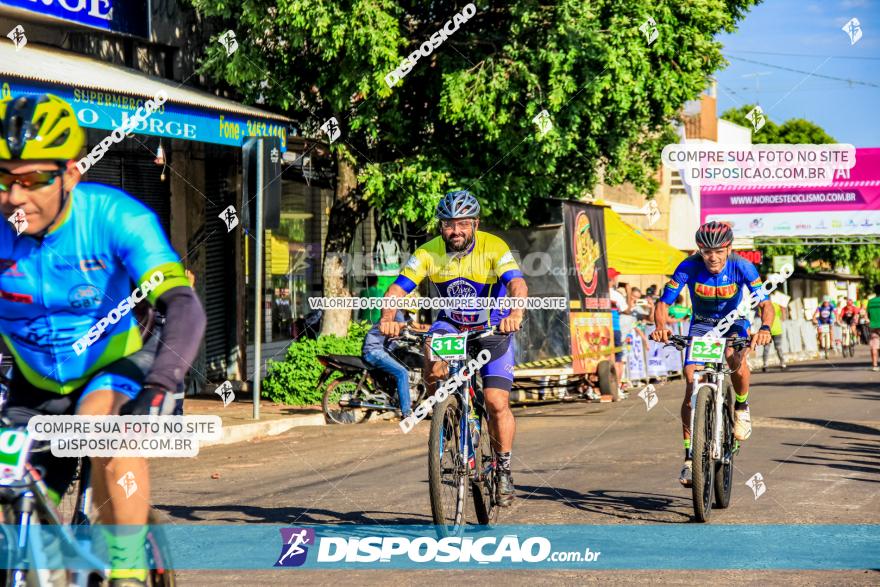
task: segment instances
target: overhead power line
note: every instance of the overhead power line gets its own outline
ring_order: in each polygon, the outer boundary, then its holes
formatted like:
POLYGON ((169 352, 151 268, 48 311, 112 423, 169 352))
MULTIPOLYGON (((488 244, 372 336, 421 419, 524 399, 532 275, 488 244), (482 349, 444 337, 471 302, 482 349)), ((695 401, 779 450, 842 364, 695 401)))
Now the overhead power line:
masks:
POLYGON ((734 59, 739 61, 751 63, 786 71, 808 75, 812 77, 845 82, 852 85, 861 85, 871 87, 880 88, 880 85, 873 82, 869 82, 813 73, 808 71, 792 68, 739 57, 731 57, 734 59))
MULTIPOLYGON (((786 56, 797 57, 822 58, 828 57, 826 55, 793 53, 771 52, 743 50, 735 50, 731 52, 724 51, 725 54, 734 55, 737 53, 746 53, 764 55, 786 56)), ((833 59, 843 59, 866 60, 875 60, 880 61, 880 57, 852 56, 838 55, 840 56, 832 56, 833 59)))

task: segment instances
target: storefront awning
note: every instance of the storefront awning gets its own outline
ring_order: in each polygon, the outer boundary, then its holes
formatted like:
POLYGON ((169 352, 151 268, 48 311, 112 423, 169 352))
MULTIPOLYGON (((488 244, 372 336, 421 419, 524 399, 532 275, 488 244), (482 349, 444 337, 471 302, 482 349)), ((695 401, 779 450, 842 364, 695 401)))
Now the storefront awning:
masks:
POLYGON ((29 44, 19 51, 10 43, 0 43, 0 89, 3 97, 21 94, 52 93, 68 101, 76 112, 81 126, 111 131, 128 120, 147 100, 152 99, 162 90, 168 95, 167 102, 135 129, 136 134, 149 135, 241 147, 246 136, 277 136, 285 144, 291 120, 283 116, 258 109, 187 87, 173 81, 150 76, 122 66, 108 64, 87 56, 29 44))
POLYGON ((604 210, 608 264, 622 274, 631 275, 665 275, 672 274, 679 263, 687 257, 684 253, 662 241, 656 239, 627 224, 611 208, 607 207, 604 210))

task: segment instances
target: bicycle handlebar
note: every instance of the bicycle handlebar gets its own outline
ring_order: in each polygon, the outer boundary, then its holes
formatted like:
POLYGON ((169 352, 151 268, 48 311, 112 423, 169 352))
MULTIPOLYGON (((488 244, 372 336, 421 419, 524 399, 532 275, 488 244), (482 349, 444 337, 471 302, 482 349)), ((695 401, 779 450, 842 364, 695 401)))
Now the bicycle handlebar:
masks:
MULTIPOLYGON (((673 334, 669 336, 669 342, 667 342, 665 346, 674 346, 680 350, 686 347, 694 337, 673 334)), ((750 344, 751 338, 749 337, 730 337, 725 339, 730 346, 735 348, 738 347, 742 348, 750 344)))

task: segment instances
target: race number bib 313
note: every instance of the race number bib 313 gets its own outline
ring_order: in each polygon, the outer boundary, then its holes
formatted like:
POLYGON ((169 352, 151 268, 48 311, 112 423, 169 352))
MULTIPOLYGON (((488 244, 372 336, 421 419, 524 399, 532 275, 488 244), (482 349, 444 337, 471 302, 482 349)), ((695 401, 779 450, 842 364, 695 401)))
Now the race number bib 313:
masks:
POLYGON ((431 338, 430 349, 432 354, 431 360, 462 360, 467 358, 466 351, 467 333, 454 333, 452 334, 443 334, 435 335, 431 338))

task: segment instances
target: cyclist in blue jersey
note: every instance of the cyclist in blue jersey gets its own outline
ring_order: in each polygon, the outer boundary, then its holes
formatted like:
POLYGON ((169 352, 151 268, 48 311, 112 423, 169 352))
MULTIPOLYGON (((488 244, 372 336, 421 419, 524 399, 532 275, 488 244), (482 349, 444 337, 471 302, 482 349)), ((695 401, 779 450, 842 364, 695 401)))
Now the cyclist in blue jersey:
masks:
POLYGON ((826 298, 814 313, 812 321, 817 327, 817 335, 819 347, 824 353, 826 360, 828 357, 828 352, 832 345, 832 328, 836 321, 835 309, 831 301, 826 298))
MULTIPOLYGON (((480 204, 469 191, 455 191, 445 195, 438 204, 437 215, 440 225, 440 236, 419 247, 410 258, 396 280, 386 292, 385 297, 402 297, 413 291, 426 276, 442 298, 496 298, 505 297, 526 298, 528 293, 525 280, 508 246, 498 237, 478 230, 479 226, 480 204)), ((521 327, 524 311, 520 309, 484 310, 463 308, 456 310, 442 310, 429 331, 435 333, 452 333, 489 325, 495 326, 503 334, 482 339, 479 344, 491 351, 491 359, 481 370, 493 448, 496 454, 498 469, 498 499, 501 506, 511 505, 515 493, 511 472, 511 454, 515 431, 515 420, 509 406, 509 395, 513 380, 514 343, 512 334, 521 327)), ((426 380, 430 393, 434 393, 437 382, 448 375, 446 364, 441 361, 431 362, 427 351, 425 357, 426 380)), ((387 336, 398 336, 403 324, 394 321, 394 309, 383 309, 380 325, 381 332, 387 336)))
MULTIPOLYGON (((693 306, 693 314, 688 336, 705 336, 730 314, 736 312, 746 290, 758 297, 762 326, 751 339, 750 346, 737 353, 727 348, 727 362, 735 370, 731 377, 736 394, 734 435, 739 440, 745 440, 752 434, 748 401, 750 372, 747 361, 748 353, 758 345, 767 345, 771 340, 770 331, 774 316, 773 306, 766 297, 759 274, 753 264, 732 252, 733 232, 728 224, 716 222, 710 222, 701 226, 695 234, 699 252, 682 261, 665 287, 654 313, 656 328, 651 338, 666 343, 671 332, 667 327, 669 306, 674 302, 683 287, 688 286, 693 306)), ((692 466, 690 440, 690 404, 694 370, 701 364, 688 360, 685 364, 686 392, 681 408, 685 455, 685 463, 678 480, 687 488, 692 485, 692 466)), ((744 315, 732 314, 740 316, 719 336, 724 337, 749 337, 749 321, 744 315)))
MULTIPOLYGON (((5 219, 0 225, 0 333, 13 356, 16 367, 4 416, 20 426, 36 415, 171 415, 182 398, 183 380, 199 346, 205 327, 205 314, 153 212, 120 189, 82 181, 75 164, 86 142, 71 106, 54 95, 8 97, 0 101, 0 211, 5 219), (161 333, 144 342, 131 309, 145 298, 167 319, 161 333)), ((148 575, 144 544, 149 505, 149 474, 145 458, 92 458, 91 485, 99 521, 117 529, 104 532, 110 548, 110 585, 141 585, 148 575), (119 479, 131 472, 137 485, 136 497, 129 499, 119 479)), ((76 459, 48 456, 42 462, 50 497, 58 502, 72 479, 76 459)))

